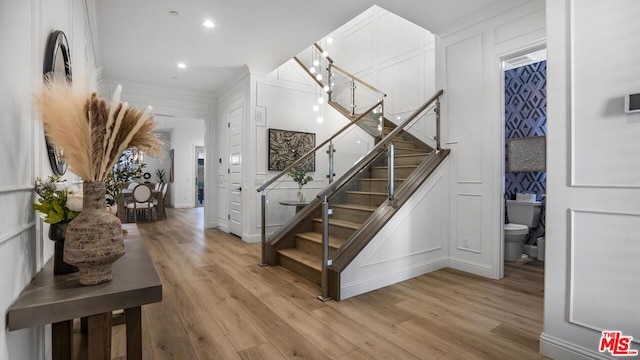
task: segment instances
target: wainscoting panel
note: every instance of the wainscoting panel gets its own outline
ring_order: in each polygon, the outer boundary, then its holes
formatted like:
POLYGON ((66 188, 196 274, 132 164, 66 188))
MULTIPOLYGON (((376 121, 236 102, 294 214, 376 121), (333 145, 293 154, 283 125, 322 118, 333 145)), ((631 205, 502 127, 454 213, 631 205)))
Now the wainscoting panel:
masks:
POLYGON ((640 243, 637 238, 640 233, 640 214, 615 213, 575 210, 570 211, 571 234, 570 263, 570 306, 569 313, 571 322, 597 330, 621 330, 623 334, 632 336, 636 341, 640 339, 640 335, 638 299, 640 299, 640 290, 637 279, 640 272, 640 243))
POLYGON ((498 27, 494 28, 493 35, 494 45, 496 45, 526 34, 545 29, 545 11, 543 10, 528 15, 498 27))
POLYGON ((631 51, 629 41, 625 41, 634 30, 630 24, 637 24, 637 20, 640 15, 640 7, 632 0, 622 0, 614 2, 594 2, 588 6, 578 6, 579 1, 572 1, 572 26, 571 39, 573 52, 570 58, 582 60, 572 62, 573 68, 571 88, 572 98, 572 110, 571 125, 572 145, 572 185, 577 186, 604 187, 625 187, 636 188, 640 187, 640 141, 640 114, 624 114, 624 95, 639 92, 638 77, 634 75, 640 73, 640 58, 636 52, 631 51), (594 53, 594 44, 599 45, 594 53))
POLYGON ((344 299, 445 267, 448 263, 445 242, 448 235, 448 170, 449 166, 446 160, 418 190, 341 274, 342 298, 344 299))
POLYGON ((374 23, 367 23, 362 26, 354 29, 350 32, 345 34, 341 46, 341 53, 339 62, 339 66, 352 73, 356 73, 373 67, 374 63, 374 23))
POLYGON ((418 104, 427 99, 420 99, 420 82, 416 79, 419 72, 419 63, 417 55, 379 69, 378 74, 378 87, 389 95, 385 99, 385 112, 395 114, 416 109, 418 104))
POLYGON ((449 131, 449 138, 458 141, 459 156, 457 165, 458 183, 482 183, 482 137, 483 131, 481 114, 486 106, 481 95, 484 91, 482 75, 483 71, 482 40, 482 33, 447 46, 445 50, 447 91, 445 96, 447 104, 449 131))
POLYGON ((385 13, 378 18, 378 35, 377 58, 378 63, 383 62, 401 54, 417 49, 418 45, 418 37, 420 28, 416 25, 408 21, 403 18, 390 13, 385 13))
POLYGON ((481 194, 457 194, 457 208, 456 247, 458 250, 480 254, 482 253, 482 227, 483 207, 482 203, 483 199, 481 194))

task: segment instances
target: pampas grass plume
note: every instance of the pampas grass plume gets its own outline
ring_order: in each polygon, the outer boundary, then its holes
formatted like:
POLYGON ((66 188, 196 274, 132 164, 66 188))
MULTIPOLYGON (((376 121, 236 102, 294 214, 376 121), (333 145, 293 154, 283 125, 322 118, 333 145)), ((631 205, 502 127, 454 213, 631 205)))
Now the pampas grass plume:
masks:
POLYGON ((34 101, 37 108, 41 113, 45 131, 51 141, 62 148, 70 169, 85 181, 104 181, 125 149, 133 147, 152 156, 157 156, 161 154, 160 140, 151 132, 155 126, 149 107, 144 113, 120 101, 121 88, 119 84, 110 103, 97 96, 94 88, 79 80, 79 86, 73 85, 63 77, 55 76, 46 78, 42 89, 34 94, 34 101))

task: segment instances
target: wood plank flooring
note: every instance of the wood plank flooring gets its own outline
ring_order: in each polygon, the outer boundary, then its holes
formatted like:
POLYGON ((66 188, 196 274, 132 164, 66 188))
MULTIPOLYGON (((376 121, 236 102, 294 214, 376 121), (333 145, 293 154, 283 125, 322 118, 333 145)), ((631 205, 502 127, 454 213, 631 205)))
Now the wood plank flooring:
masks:
MULTIPOLYGON (((260 244, 245 244, 238 238, 215 229, 203 229, 203 209, 167 209, 167 220, 138 225, 164 285, 164 302, 143 307, 143 359, 328 359, 351 360, 380 359, 538 359, 539 335, 542 331, 543 271, 542 263, 505 267, 506 278, 500 281, 490 280, 449 269, 439 271, 344 301, 323 303, 315 299, 319 288, 281 267, 259 267, 260 244)), ((125 334, 123 326, 114 326, 112 359, 125 359, 125 334)))

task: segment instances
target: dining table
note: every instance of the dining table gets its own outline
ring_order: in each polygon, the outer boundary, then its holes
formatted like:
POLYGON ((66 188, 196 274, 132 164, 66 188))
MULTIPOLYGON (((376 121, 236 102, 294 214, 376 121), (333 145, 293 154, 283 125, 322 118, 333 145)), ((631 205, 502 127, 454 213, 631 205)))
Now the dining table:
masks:
MULTIPOLYGON (((122 189, 118 196, 117 206, 118 208, 117 213, 122 223, 127 222, 125 211, 125 207, 126 201, 130 200, 133 201, 133 189, 126 188, 122 189)), ((164 210, 164 197, 162 191, 160 190, 151 189, 151 199, 156 199, 156 204, 155 202, 154 207, 156 207, 156 220, 164 220, 165 216, 164 210)))

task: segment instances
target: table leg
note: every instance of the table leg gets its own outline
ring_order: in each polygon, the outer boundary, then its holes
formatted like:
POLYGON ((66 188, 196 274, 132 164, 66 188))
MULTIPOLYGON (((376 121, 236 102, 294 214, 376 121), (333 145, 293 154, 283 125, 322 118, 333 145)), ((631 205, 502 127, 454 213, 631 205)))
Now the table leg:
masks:
POLYGON ((88 360, 100 360, 111 359, 111 341, 112 327, 111 323, 112 319, 112 312, 99 314, 88 317, 88 360))
POLYGON ((72 358, 72 338, 73 320, 67 320, 62 322, 52 323, 52 360, 67 360, 72 358))
POLYGON ((141 306, 131 308, 125 309, 126 335, 127 359, 136 360, 142 360, 142 341, 141 306))

